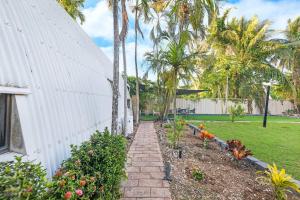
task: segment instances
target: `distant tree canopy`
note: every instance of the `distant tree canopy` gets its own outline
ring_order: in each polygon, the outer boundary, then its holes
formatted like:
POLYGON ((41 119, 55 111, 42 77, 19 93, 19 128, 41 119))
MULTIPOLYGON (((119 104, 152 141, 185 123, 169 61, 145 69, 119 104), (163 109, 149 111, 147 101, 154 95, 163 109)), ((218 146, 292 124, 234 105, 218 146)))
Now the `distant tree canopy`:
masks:
POLYGON ((57 1, 66 11, 74 20, 79 19, 81 24, 85 21, 85 18, 81 10, 79 9, 83 8, 85 0, 57 0, 57 1))

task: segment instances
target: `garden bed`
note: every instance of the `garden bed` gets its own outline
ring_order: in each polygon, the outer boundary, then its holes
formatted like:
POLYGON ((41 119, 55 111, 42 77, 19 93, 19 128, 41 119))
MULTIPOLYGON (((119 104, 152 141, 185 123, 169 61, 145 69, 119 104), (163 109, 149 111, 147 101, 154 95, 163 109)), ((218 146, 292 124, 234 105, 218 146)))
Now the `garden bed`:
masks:
MULTIPOLYGON (((171 177, 172 181, 170 182, 172 197, 173 200, 190 199, 248 199, 256 199, 268 199, 266 200, 274 199, 271 188, 258 182, 257 179, 258 176, 256 167, 247 161, 239 161, 233 160, 230 154, 224 150, 215 142, 210 142, 207 149, 203 148, 203 142, 198 137, 194 136, 189 128, 184 129, 184 136, 180 141, 180 145, 183 149, 183 158, 179 159, 175 153, 174 155, 174 150, 169 147, 166 137, 166 132, 165 128, 160 127, 160 123, 156 123, 155 125, 160 143, 163 156, 165 162, 170 162, 172 167, 171 177), (200 181, 196 181, 192 175, 195 170, 202 172, 204 178, 200 181)), ((288 199, 300 199, 300 198, 294 195, 290 195, 288 199)))

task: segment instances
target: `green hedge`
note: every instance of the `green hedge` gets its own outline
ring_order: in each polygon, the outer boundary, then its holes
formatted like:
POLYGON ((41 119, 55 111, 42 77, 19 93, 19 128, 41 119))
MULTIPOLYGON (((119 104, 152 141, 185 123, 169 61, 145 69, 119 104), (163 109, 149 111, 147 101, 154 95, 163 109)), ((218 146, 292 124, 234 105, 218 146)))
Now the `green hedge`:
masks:
MULTIPOLYGON (((11 199, 22 191, 26 191, 24 198, 14 198, 17 199, 68 199, 72 200, 79 199, 86 199, 114 200, 120 198, 120 183, 125 177, 126 147, 126 139, 120 135, 111 135, 107 129, 103 133, 97 132, 92 135, 89 141, 83 142, 80 146, 72 145, 71 148, 71 157, 62 163, 61 167, 58 169, 53 177, 52 181, 47 182, 45 178, 45 172, 40 165, 35 165, 31 163, 26 163, 26 165, 35 166, 31 168, 32 173, 26 172, 28 167, 18 169, 14 167, 8 175, 6 167, 1 167, 0 176, 4 173, 13 180, 5 187, 5 182, 1 177, 0 182, 0 199, 11 199), (21 178, 28 179, 30 183, 23 186, 20 181, 15 180, 13 177, 18 173, 22 174, 21 178), (14 186, 15 190, 7 190, 10 186, 14 186), (28 188, 35 188, 37 189, 28 190, 28 188), (36 181, 30 181, 32 178, 36 181)), ((23 162, 18 161, 20 166, 23 162)))

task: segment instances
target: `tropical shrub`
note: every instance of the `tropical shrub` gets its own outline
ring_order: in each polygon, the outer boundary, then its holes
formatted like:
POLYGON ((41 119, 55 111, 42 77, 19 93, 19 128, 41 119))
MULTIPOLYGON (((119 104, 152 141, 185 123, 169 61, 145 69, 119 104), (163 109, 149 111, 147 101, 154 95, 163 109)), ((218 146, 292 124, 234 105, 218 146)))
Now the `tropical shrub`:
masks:
POLYGON ((240 140, 228 140, 227 142, 228 148, 227 146, 228 151, 232 152, 232 155, 238 160, 243 160, 241 159, 245 158, 250 155, 253 155, 251 151, 250 150, 246 150, 246 149, 245 145, 242 144, 240 140))
POLYGON ((24 162, 21 157, 15 157, 15 162, 6 162, 0 163, 0 199, 7 200, 14 200, 37 199, 44 199, 43 196, 45 193, 47 184, 46 173, 45 169, 39 164, 35 164, 31 162, 24 162))
POLYGON ((274 163, 273 166, 269 165, 265 171, 259 173, 262 173, 266 176, 258 177, 264 182, 272 185, 275 197, 278 200, 286 200, 287 198, 286 192, 290 189, 292 189, 299 193, 300 193, 300 189, 296 183, 294 182, 293 181, 292 177, 286 174, 285 169, 278 170, 277 166, 274 163))
POLYGON ((73 145, 71 147, 71 156, 68 160, 64 161, 61 167, 53 178, 54 182, 49 189, 49 198, 55 199, 59 198, 76 199, 103 199, 108 200, 119 199, 120 195, 120 182, 126 177, 124 167, 125 169, 126 153, 126 139, 121 135, 111 135, 107 129, 102 133, 96 131, 91 137, 89 141, 83 143, 79 146, 73 145))
POLYGON ((245 111, 241 104, 240 104, 233 106, 229 107, 229 110, 228 110, 230 114, 231 121, 234 122, 236 117, 241 117, 245 112, 245 111))
POLYGON ((193 169, 192 174, 193 178, 197 181, 202 181, 204 179, 204 175, 202 171, 198 169, 193 169))
POLYGON ((185 123, 184 123, 180 120, 176 120, 176 126, 174 131, 174 129, 170 129, 167 133, 167 138, 169 143, 171 144, 172 148, 176 148, 178 147, 178 143, 183 134, 183 131, 185 123))

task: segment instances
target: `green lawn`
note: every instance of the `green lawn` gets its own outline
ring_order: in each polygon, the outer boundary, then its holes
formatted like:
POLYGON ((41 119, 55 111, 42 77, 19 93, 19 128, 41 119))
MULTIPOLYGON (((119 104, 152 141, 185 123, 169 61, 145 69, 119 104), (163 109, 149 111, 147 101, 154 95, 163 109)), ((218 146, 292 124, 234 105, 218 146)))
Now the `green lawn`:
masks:
MULTIPOLYGON (((279 121, 277 117, 271 117, 267 126, 267 128, 263 128, 261 122, 233 122, 235 123, 227 122, 204 122, 205 125, 208 131, 213 133, 222 140, 235 139, 239 139, 245 144, 247 148, 251 149, 255 157, 270 164, 274 162, 279 166, 285 168, 290 175, 299 180, 300 178, 300 124, 296 123, 288 123, 289 119, 280 118, 283 119, 279 121), (274 123, 276 122, 283 122, 281 123, 274 123)), ((192 122, 197 126, 201 122, 192 122)), ((246 117, 253 120, 257 117, 246 117)), ((210 121, 212 118, 209 118, 210 121)))
MULTIPOLYGON (((216 121, 231 121, 230 117, 227 115, 182 115, 183 118, 187 120, 191 120, 216 121)), ((268 116, 268 121, 273 122, 300 122, 300 118, 294 118, 283 116, 268 116)), ((242 116, 244 117, 240 117, 236 118, 236 121, 245 121, 262 122, 263 120, 263 116, 242 116)))

